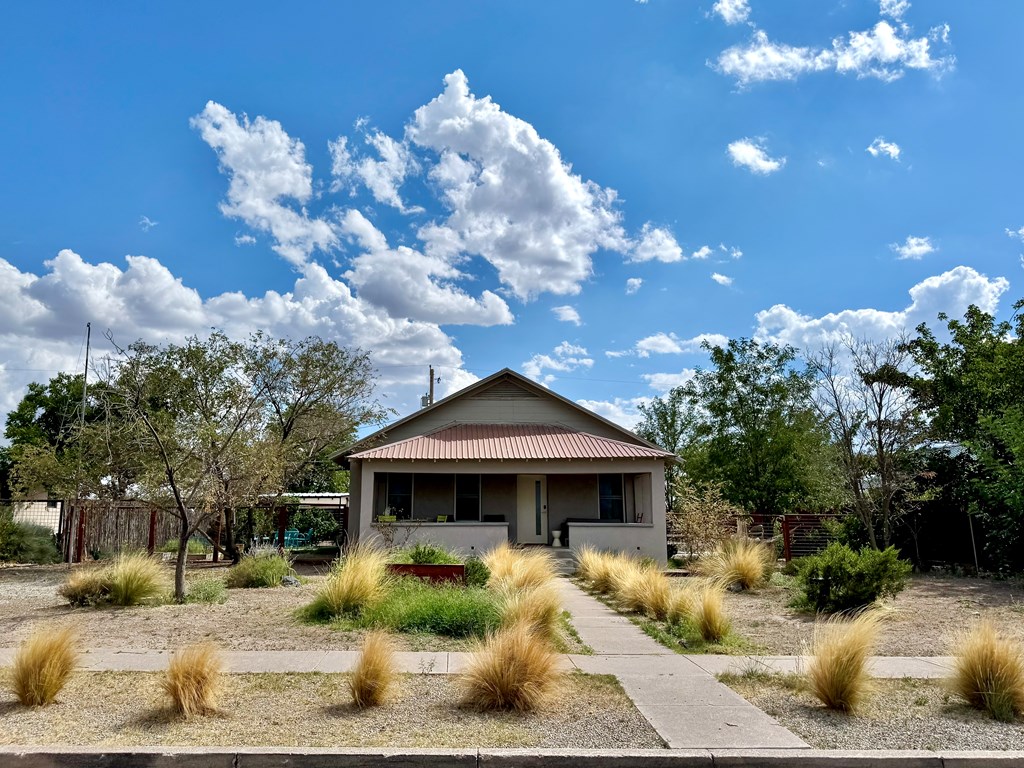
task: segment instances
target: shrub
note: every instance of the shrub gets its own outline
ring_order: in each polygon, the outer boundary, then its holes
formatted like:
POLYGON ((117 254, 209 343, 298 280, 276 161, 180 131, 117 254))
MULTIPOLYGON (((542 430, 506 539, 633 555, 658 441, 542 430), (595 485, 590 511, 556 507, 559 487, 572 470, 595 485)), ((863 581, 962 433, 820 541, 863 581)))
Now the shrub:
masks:
POLYGON ((721 584, 712 580, 703 585, 687 590, 688 596, 683 598, 686 604, 685 613, 697 631, 706 642, 717 642, 723 639, 729 632, 731 624, 724 607, 724 590, 721 584))
POLYGON ((744 589, 752 589, 765 585, 769 579, 775 564, 775 552, 771 543, 745 537, 733 537, 720 543, 716 550, 701 562, 701 570, 727 584, 738 584, 744 589))
POLYGON ((0 561, 33 564, 47 564, 61 562, 61 555, 57 548, 53 532, 47 527, 35 524, 14 521, 13 510, 9 507, 0 507, 0 561))
POLYGON ((494 594, 482 588, 468 588, 452 584, 433 585, 415 578, 404 578, 396 581, 382 598, 363 608, 358 620, 360 626, 385 627, 397 632, 421 632, 453 637, 482 637, 500 624, 500 612, 494 594))
POLYGON ((115 605, 126 606, 136 605, 160 595, 165 589, 164 573, 158 561, 142 553, 119 554, 106 572, 108 600, 115 605))
POLYGON ((559 679, 557 656, 546 641, 538 637, 522 624, 500 631, 488 638, 471 656, 461 682, 464 690, 464 699, 467 704, 486 710, 492 709, 530 711, 541 705, 554 689, 559 679))
POLYGON ((218 604, 226 602, 227 596, 224 580, 217 578, 207 578, 194 581, 190 584, 186 596, 186 602, 193 603, 218 604))
POLYGON ((488 584, 495 588, 507 588, 515 590, 533 588, 551 581, 557 576, 553 557, 544 550, 523 550, 503 542, 483 556, 482 560, 492 574, 488 584))
POLYGON ((173 654, 164 678, 161 682, 162 689, 171 699, 173 708, 187 719, 199 714, 215 713, 222 675, 222 662, 216 647, 209 642, 185 647, 173 654))
POLYGON ((386 556, 382 551, 371 546, 355 545, 348 549, 343 559, 336 562, 313 602, 304 609, 307 617, 320 619, 331 618, 347 614, 354 615, 381 601, 386 593, 386 556))
POLYGON ((832 613, 860 608, 873 602, 880 597, 897 595, 904 588, 906 578, 911 569, 910 564, 899 560, 898 553, 893 546, 881 551, 866 547, 857 552, 842 544, 834 543, 818 554, 805 558, 798 575, 804 594, 804 604, 814 610, 832 613))
POLYGON ((465 562, 465 575, 467 587, 482 587, 486 585, 490 577, 490 571, 480 558, 476 557, 468 557, 465 562))
POLYGON ((501 605, 501 621, 503 627, 511 627, 522 624, 535 634, 541 637, 552 641, 558 636, 562 618, 562 601, 557 587, 553 583, 515 592, 508 592, 503 595, 501 605))
MULTIPOLYGON (((201 540, 194 537, 188 540, 186 552, 191 555, 207 554, 208 550, 208 546, 201 540)), ((160 549, 161 552, 177 553, 179 546, 179 541, 176 539, 169 539, 160 549)))
POLYGON ((462 560, 457 556, 441 547, 425 542, 417 542, 413 547, 401 550, 392 557, 392 561, 398 563, 425 564, 439 564, 453 565, 462 564, 462 560))
POLYGON ((989 712, 995 719, 1008 722, 1024 710, 1024 656, 1019 646, 999 634, 995 627, 989 622, 981 622, 970 631, 959 639, 955 650, 954 673, 951 681, 953 689, 974 707, 989 712))
POLYGON ((261 588, 278 587, 284 577, 293 573, 290 562, 287 558, 273 551, 257 551, 242 557, 238 563, 230 568, 225 578, 225 583, 228 588, 261 588))
POLYGON ((394 645, 387 633, 380 631, 373 631, 366 636, 358 659, 349 679, 349 684, 354 702, 359 708, 382 704, 396 676, 394 656, 394 645))
POLYGON ((63 584, 58 589, 58 594, 65 599, 73 606, 89 606, 98 604, 107 600, 109 589, 109 569, 105 567, 101 568, 86 565, 77 567, 71 571, 63 584))
POLYGON ((45 706, 51 703, 64 686, 75 668, 78 657, 75 634, 72 630, 65 628, 57 630, 37 631, 22 643, 14 659, 12 669, 12 689, 21 704, 31 707, 45 706))
POLYGON ((828 708, 846 712, 854 711, 871 688, 871 679, 867 669, 867 663, 875 644, 879 629, 879 615, 873 611, 863 611, 851 621, 837 615, 815 625, 813 655, 808 664, 807 677, 811 692, 828 708))

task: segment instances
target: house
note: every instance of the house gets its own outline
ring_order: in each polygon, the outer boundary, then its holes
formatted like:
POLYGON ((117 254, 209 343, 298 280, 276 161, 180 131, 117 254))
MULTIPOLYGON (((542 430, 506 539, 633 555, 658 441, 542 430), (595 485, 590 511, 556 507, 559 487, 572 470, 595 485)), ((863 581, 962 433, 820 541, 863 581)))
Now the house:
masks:
POLYGON ((549 545, 557 538, 575 548, 587 544, 603 550, 617 550, 662 560, 666 557, 665 462, 675 460, 674 455, 515 372, 506 368, 355 443, 335 456, 336 461, 350 470, 350 508, 348 534, 351 541, 374 535, 380 525, 394 526, 387 531, 399 542, 426 540, 471 554, 486 551, 500 542, 549 545))

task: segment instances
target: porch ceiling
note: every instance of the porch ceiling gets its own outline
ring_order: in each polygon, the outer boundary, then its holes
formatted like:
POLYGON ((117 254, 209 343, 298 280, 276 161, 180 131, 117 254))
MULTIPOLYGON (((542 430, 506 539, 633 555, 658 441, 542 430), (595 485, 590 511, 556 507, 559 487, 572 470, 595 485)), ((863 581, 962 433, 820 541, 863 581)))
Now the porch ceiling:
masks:
POLYGON ((517 460, 553 459, 665 459, 674 457, 670 453, 642 445, 632 444, 548 424, 457 424, 423 435, 353 454, 349 458, 377 460, 517 460))

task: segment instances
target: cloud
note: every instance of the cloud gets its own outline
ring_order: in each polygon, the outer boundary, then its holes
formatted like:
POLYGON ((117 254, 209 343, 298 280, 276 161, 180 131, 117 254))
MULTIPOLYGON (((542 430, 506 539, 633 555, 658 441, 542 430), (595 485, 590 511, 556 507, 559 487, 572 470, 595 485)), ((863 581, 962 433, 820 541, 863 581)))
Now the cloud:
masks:
POLYGON ((631 247, 620 222, 615 192, 575 175, 552 143, 542 138, 532 125, 503 111, 490 97, 478 98, 470 92, 467 78, 460 69, 446 76, 444 93, 418 109, 406 130, 407 140, 417 147, 436 153, 438 160, 428 173, 450 214, 419 229, 419 237, 426 242, 426 253, 449 259, 463 253, 480 255, 494 266, 502 283, 523 300, 544 292, 575 295, 592 271, 592 254, 601 248, 625 254, 631 247))
MULTIPOLYGON (((364 143, 375 151, 379 159, 368 157, 357 158, 350 150, 347 137, 342 136, 333 142, 329 142, 329 149, 332 159, 332 175, 336 178, 331 190, 336 191, 346 182, 350 182, 354 178, 359 179, 368 189, 376 201, 393 207, 404 213, 418 213, 424 210, 419 206, 408 207, 403 201, 399 191, 407 176, 419 172, 420 166, 406 142, 400 142, 379 131, 365 133, 364 143)), ((365 124, 360 124, 360 129, 365 130, 365 124)))
POLYGON ((570 305, 554 306, 552 310, 558 320, 562 322, 570 322, 577 326, 581 325, 581 319, 577 310, 570 305))
POLYGON ((634 295, 639 291, 643 283, 643 279, 641 278, 634 277, 626 279, 626 284, 625 291, 626 295, 634 295))
POLYGON ((659 261, 665 263, 673 263, 685 259, 682 249, 677 242, 671 232, 664 228, 654 226, 649 222, 642 227, 639 240, 628 259, 634 262, 659 261))
POLYGON ((637 341, 631 349, 618 351, 606 351, 605 356, 613 358, 632 356, 646 358, 653 354, 674 354, 695 353, 701 351, 705 342, 712 346, 724 346, 729 341, 725 335, 704 333, 688 339, 682 339, 674 333, 659 332, 637 341))
POLYGON ((236 246, 250 245, 254 245, 257 241, 255 237, 247 234, 237 235, 234 239, 236 246))
POLYGON ((1017 230, 1013 230, 1009 228, 1005 229, 1007 236, 1018 239, 1024 242, 1024 226, 1023 226, 1017 230))
POLYGON ((929 237, 924 237, 908 236, 903 244, 895 243, 890 244, 890 249, 897 253, 899 260, 919 260, 924 256, 937 250, 931 241, 929 237))
POLYGON ((1000 298, 1009 287, 1009 281, 1004 277, 990 278, 967 266, 959 266, 942 274, 928 278, 913 286, 909 291, 911 301, 904 309, 895 311, 868 309, 845 310, 816 317, 801 314, 782 303, 758 313, 755 338, 789 344, 802 349, 812 349, 824 343, 847 335, 872 340, 881 340, 894 337, 903 331, 910 331, 922 322, 935 325, 937 313, 944 312, 953 317, 960 317, 972 303, 991 315, 996 313, 1000 298))
POLYGON ((151 220, 148 216, 142 215, 138 223, 140 227, 144 232, 148 232, 152 228, 159 224, 159 222, 151 220))
POLYGON ((217 153, 222 171, 230 178, 227 198, 219 207, 225 216, 240 219, 254 229, 270 233, 275 240, 274 250, 295 266, 305 264, 314 250, 329 251, 337 245, 337 236, 329 223, 322 219, 309 217, 303 208, 296 210, 282 201, 294 200, 301 206, 309 202, 313 195, 312 168, 305 160, 305 150, 302 142, 291 138, 278 122, 260 116, 251 122, 244 114, 240 119, 220 104, 210 101, 201 113, 190 121, 206 143, 217 153))
POLYGON ((787 158, 783 157, 777 159, 771 158, 763 145, 763 140, 746 138, 728 144, 728 152, 735 166, 745 168, 756 174, 767 175, 780 170, 785 164, 787 158))
POLYGON ((873 157, 878 157, 884 154, 894 160, 898 161, 901 153, 901 148, 894 142, 888 142, 882 137, 876 137, 873 141, 866 149, 873 157))
POLYGON ((726 24, 732 25, 745 22, 749 19, 750 8, 747 0, 717 0, 712 7, 712 12, 719 15, 726 24))
POLYGON ((771 41, 763 30, 756 30, 748 44, 733 46, 722 52, 713 67, 722 74, 736 78, 739 87, 746 87, 753 83, 769 81, 790 81, 809 73, 831 71, 841 74, 852 74, 859 78, 872 77, 888 82, 900 79, 908 69, 940 73, 952 68, 956 62, 954 56, 934 57, 930 48, 933 42, 948 43, 948 24, 932 29, 927 37, 909 38, 910 30, 905 24, 895 28, 885 20, 880 20, 870 30, 849 32, 832 40, 831 48, 798 47, 771 41))
POLYGON ((677 387, 682 386, 692 378, 695 374, 697 370, 690 368, 686 368, 677 373, 663 373, 643 374, 642 377, 648 383, 651 388, 660 393, 665 393, 677 387))
POLYGON ((590 369, 594 362, 589 356, 586 348, 564 341, 555 347, 551 355, 545 354, 536 354, 522 364, 522 371, 524 375, 546 386, 558 378, 553 374, 544 374, 545 369, 563 373, 571 372, 581 368, 590 369))
POLYGON ((712 249, 709 246, 705 245, 695 251, 691 254, 691 258, 697 260, 705 260, 712 253, 712 249))
POLYGON ((734 282, 733 278, 727 276, 716 272, 711 274, 711 279, 720 285, 725 286, 731 286, 734 282))
POLYGON ((458 269, 441 259, 404 246, 391 249, 382 233, 358 211, 350 208, 341 218, 341 230, 352 237, 364 251, 352 260, 352 268, 343 275, 357 291, 359 297, 386 311, 389 315, 438 324, 469 324, 485 326, 513 323, 514 318, 505 301, 495 293, 485 290, 477 300, 456 286, 454 282, 465 277, 458 269))
POLYGON ((155 259, 144 256, 126 256, 124 267, 108 263, 89 263, 72 250, 63 250, 45 263, 42 273, 23 272, 0 258, 0 278, 5 286, 5 299, 0 308, 0 408, 8 411, 16 405, 29 381, 44 381, 60 371, 81 370, 80 345, 86 321, 92 323, 96 360, 113 351, 99 338, 109 328, 122 346, 142 337, 152 343, 182 342, 188 336, 219 328, 235 339, 260 329, 277 337, 300 338, 314 334, 341 344, 366 350, 380 371, 379 390, 387 396, 386 404, 401 410, 414 408, 422 389, 419 365, 435 364, 447 381, 465 381, 461 354, 450 338, 434 324, 395 317, 354 295, 345 283, 331 278, 320 265, 309 265, 290 291, 247 296, 235 291, 204 298, 155 259))
POLYGON ((884 16, 888 16, 894 20, 899 21, 909 8, 911 4, 906 0, 880 0, 880 14, 884 16))
POLYGON ((639 405, 649 403, 652 399, 648 397, 637 397, 635 398, 616 398, 611 401, 581 399, 576 401, 581 406, 629 430, 634 430, 640 421, 641 415, 638 409, 639 405))

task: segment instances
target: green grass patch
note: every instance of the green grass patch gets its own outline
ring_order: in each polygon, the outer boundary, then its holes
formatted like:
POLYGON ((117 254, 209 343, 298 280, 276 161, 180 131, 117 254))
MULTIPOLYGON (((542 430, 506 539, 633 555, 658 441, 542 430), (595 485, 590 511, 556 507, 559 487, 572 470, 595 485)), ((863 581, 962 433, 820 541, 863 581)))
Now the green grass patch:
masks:
POLYGON ((698 629, 690 621, 684 621, 674 624, 656 621, 639 615, 629 615, 628 618, 649 636, 666 647, 680 654, 711 654, 742 655, 756 650, 748 641, 730 631, 720 642, 708 642, 703 639, 698 629))
POLYGON ((425 542, 418 542, 414 546, 398 550, 389 558, 391 562, 398 564, 435 565, 458 565, 463 564, 463 560, 453 553, 441 547, 425 542))
POLYGON ((582 655, 594 655, 593 648, 584 643, 578 631, 571 623, 571 614, 567 611, 563 611, 560 619, 561 633, 576 644, 575 649, 570 648, 568 644, 563 641, 559 637, 556 643, 557 649, 561 652, 571 652, 578 653, 582 655))
POLYGON ((284 576, 293 574, 289 560, 274 552, 257 552, 259 553, 243 556, 237 565, 232 566, 225 578, 225 583, 228 588, 263 588, 280 586, 282 580, 284 576))
POLYGON ((188 587, 186 595, 186 603, 221 604, 227 601, 227 590, 223 579, 214 577, 194 580, 188 587))

